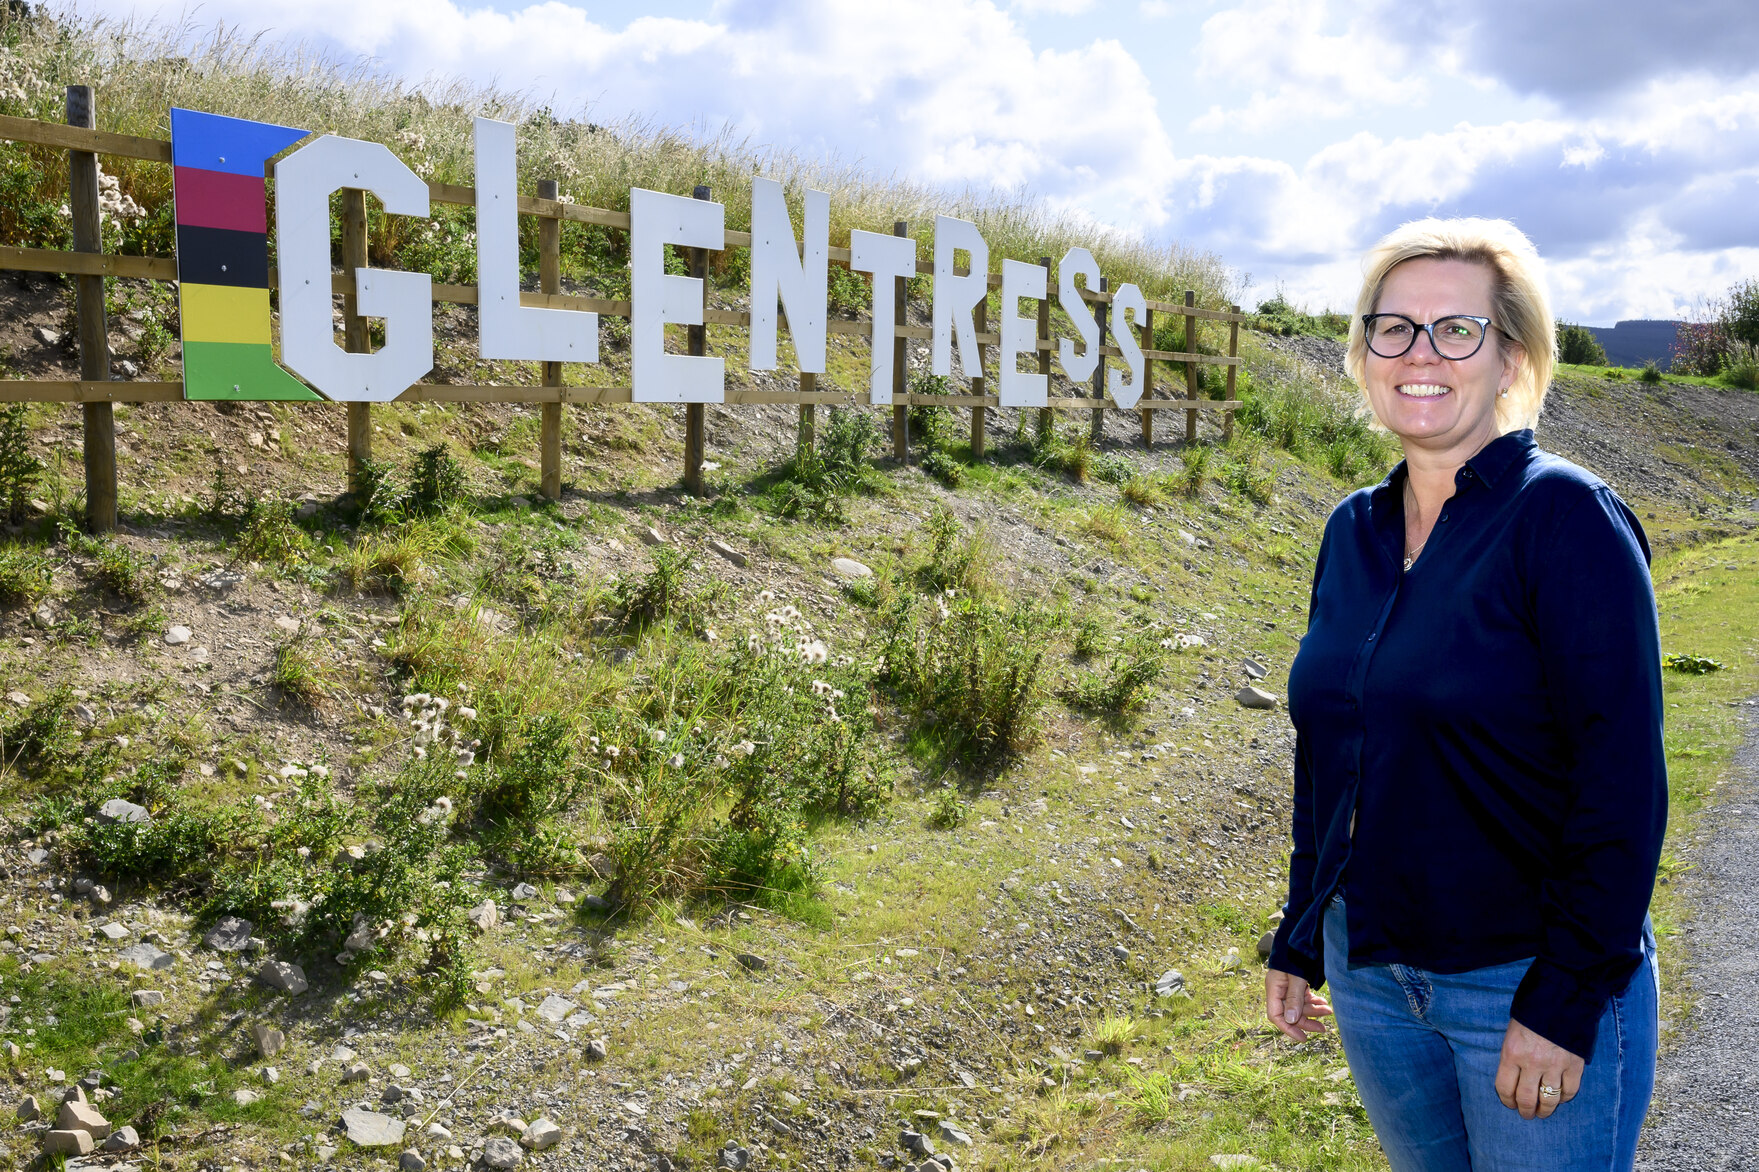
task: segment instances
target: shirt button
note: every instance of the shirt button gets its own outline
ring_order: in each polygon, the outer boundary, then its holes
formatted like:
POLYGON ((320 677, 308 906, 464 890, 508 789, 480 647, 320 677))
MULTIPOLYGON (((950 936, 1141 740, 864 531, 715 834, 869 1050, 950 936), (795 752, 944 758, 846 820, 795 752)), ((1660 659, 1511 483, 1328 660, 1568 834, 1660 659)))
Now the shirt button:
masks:
POLYGON ((1367 641, 1372 641, 1376 638, 1376 633, 1370 632, 1367 637, 1367 641))
POLYGON ((1448 519, 1448 515, 1444 513, 1440 516, 1439 520, 1445 523, 1448 519))

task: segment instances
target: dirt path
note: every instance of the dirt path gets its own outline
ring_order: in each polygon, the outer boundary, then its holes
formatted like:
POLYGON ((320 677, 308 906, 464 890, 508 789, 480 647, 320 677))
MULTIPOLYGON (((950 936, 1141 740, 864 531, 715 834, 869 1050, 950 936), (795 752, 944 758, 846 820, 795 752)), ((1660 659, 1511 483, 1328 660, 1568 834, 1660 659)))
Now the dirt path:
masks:
POLYGON ((1662 965, 1685 964, 1696 996, 1677 1042, 1661 1056, 1654 1100, 1636 1165, 1645 1172, 1746 1172, 1759 1167, 1759 1018, 1759 797, 1759 708, 1748 708, 1747 733, 1725 798, 1705 815, 1701 839, 1681 852, 1696 865, 1694 898, 1699 911, 1687 930, 1685 945, 1661 956, 1662 965))

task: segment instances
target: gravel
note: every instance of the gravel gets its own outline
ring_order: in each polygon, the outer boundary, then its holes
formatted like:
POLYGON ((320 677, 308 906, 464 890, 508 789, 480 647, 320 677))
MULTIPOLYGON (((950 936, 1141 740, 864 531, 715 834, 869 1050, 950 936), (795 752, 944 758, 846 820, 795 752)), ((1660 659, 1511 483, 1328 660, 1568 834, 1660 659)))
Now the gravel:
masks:
POLYGON ((1755 1102, 1759 1097, 1759 1069, 1751 1058, 1759 1046, 1759 1004, 1752 992, 1759 980, 1759 954, 1753 950, 1753 921, 1759 910, 1759 711, 1748 707, 1748 727, 1731 782, 1724 786, 1724 798, 1704 813, 1699 844, 1682 845, 1681 856, 1694 862, 1691 897, 1697 907, 1681 957, 1661 952, 1661 965, 1684 963, 1695 998, 1673 1043, 1660 1058, 1655 1095, 1635 1166, 1647 1172, 1749 1170, 1759 1166, 1759 1130, 1754 1129, 1755 1102))

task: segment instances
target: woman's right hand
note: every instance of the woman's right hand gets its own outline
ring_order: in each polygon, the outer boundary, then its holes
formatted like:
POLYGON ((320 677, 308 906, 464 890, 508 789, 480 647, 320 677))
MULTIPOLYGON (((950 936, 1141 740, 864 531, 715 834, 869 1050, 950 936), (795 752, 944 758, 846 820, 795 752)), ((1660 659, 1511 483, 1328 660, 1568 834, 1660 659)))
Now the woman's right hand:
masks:
POLYGON ((1333 1015, 1333 1010, 1325 999, 1313 991, 1303 977, 1273 969, 1267 969, 1265 982, 1267 1019, 1283 1034, 1298 1043, 1307 1041, 1310 1036, 1326 1032, 1327 1026, 1318 1019, 1333 1015))

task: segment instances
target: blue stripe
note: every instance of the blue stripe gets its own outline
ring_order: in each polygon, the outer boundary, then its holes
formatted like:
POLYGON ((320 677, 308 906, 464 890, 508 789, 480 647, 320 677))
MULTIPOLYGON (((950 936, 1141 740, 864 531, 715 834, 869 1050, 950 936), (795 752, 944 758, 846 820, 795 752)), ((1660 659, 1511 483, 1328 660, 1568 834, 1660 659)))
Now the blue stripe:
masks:
POLYGON ((268 159, 309 134, 306 130, 176 108, 170 110, 174 165, 262 178, 268 159))

